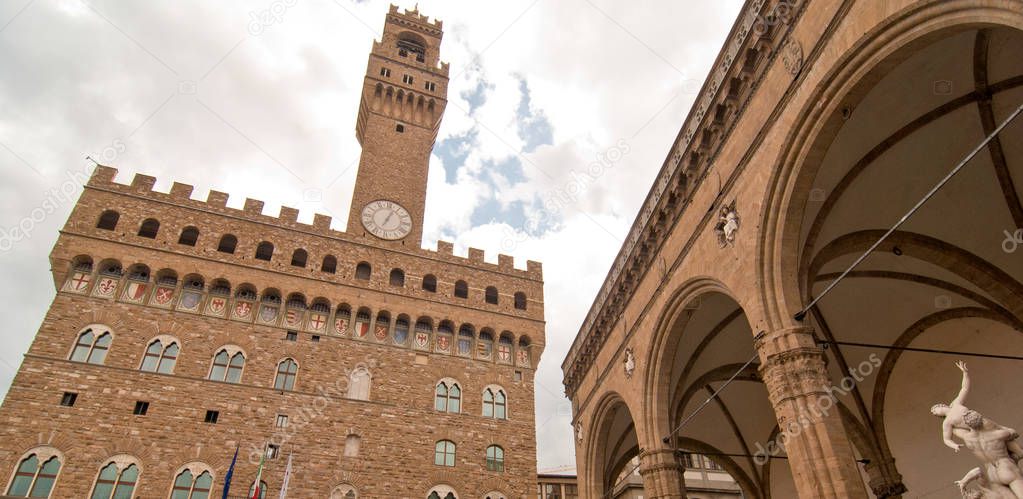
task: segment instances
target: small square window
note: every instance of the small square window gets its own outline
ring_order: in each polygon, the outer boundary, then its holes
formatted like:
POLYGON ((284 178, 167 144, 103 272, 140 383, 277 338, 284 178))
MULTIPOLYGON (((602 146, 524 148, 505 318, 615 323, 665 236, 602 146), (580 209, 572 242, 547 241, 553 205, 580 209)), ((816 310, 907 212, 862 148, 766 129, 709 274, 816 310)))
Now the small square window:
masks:
POLYGON ((276 429, 282 429, 287 428, 289 419, 287 415, 279 414, 276 419, 275 426, 276 429))
POLYGON ((384 77, 390 77, 391 73, 390 69, 388 68, 381 68, 380 75, 384 77))
POLYGON ((428 91, 432 91, 430 92, 436 91, 436 83, 434 82, 426 82, 425 85, 425 89, 428 91))
POLYGON ((396 127, 396 132, 401 133, 403 133, 405 129, 403 124, 397 124, 396 127))
POLYGON ((278 458, 280 453, 280 446, 273 444, 268 444, 266 450, 266 458, 269 460, 273 460, 278 458))
POLYGON ((77 393, 71 392, 64 392, 60 404, 62 406, 69 407, 73 407, 77 399, 77 393))
POLYGON ((311 337, 311 341, 315 343, 318 343, 320 340, 320 336, 318 335, 314 335, 311 337))
POLYGON ((411 86, 414 82, 414 77, 410 75, 404 73, 402 82, 411 86))
POLYGON ((205 423, 216 424, 219 418, 219 411, 207 410, 204 421, 205 423))
POLYGON ((146 415, 148 411, 149 406, 149 402, 145 401, 137 401, 134 408, 133 413, 135 415, 146 415))
POLYGON ((293 331, 288 331, 286 335, 286 340, 289 341, 297 341, 297 332, 293 331))
POLYGON ((523 371, 517 370, 515 371, 514 372, 514 381, 518 382, 522 381, 522 372, 523 371))

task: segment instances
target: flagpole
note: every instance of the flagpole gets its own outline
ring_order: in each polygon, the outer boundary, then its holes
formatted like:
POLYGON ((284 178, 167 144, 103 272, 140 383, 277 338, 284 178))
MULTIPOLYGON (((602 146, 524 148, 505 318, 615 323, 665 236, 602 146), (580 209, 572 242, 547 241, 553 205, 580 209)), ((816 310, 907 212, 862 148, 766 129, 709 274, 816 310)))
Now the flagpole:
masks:
POLYGON ((236 449, 229 469, 225 475, 225 481, 223 490, 222 499, 228 499, 229 491, 238 454, 239 449, 239 445, 236 443, 236 449))
POLYGON ((292 471, 292 465, 293 451, 289 456, 285 471, 281 489, 279 499, 286 499, 288 486, 289 486, 290 478, 292 471))

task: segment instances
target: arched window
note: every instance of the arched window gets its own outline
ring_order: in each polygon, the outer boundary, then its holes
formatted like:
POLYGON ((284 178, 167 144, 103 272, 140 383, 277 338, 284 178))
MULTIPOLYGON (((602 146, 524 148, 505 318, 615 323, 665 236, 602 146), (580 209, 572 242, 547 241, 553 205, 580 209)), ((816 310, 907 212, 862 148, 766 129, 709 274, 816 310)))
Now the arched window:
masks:
POLYGON ((213 477, 209 471, 203 471, 196 476, 191 470, 185 468, 175 479, 171 495, 171 499, 208 499, 212 487, 213 477))
POLYGON ((138 236, 153 239, 155 239, 159 229, 160 223, 156 219, 150 218, 143 221, 141 225, 137 234, 138 236))
POLYGON ((453 492, 448 492, 444 495, 442 497, 438 491, 431 491, 431 492, 427 499, 457 499, 453 492))
POLYGON ((489 387, 484 391, 483 398, 483 417, 492 417, 498 419, 507 419, 506 408, 507 404, 505 392, 502 389, 494 387, 489 387))
POLYGON ((237 237, 231 234, 224 234, 221 238, 218 244, 217 251, 225 253, 233 254, 235 252, 237 244, 237 237))
POLYGON ((516 350, 517 361, 520 366, 525 366, 527 367, 531 365, 530 352, 530 339, 526 336, 521 336, 518 341, 518 347, 516 350))
POLYGON ((472 356, 473 343, 475 338, 475 330, 471 324, 463 324, 459 329, 457 341, 457 354, 463 356, 472 356))
POLYGON ((117 462, 111 461, 101 469, 97 478, 91 497, 91 499, 117 499, 134 497, 134 493, 140 472, 139 467, 135 464, 129 464, 126 466, 118 466, 117 462))
POLYGON ((214 358, 213 364, 210 372, 209 379, 217 381, 225 381, 231 383, 240 383, 245 361, 245 357, 240 351, 236 352, 232 355, 227 349, 221 349, 214 358))
POLYGON ((455 457, 456 447, 453 441, 447 440, 439 440, 435 446, 435 463, 436 465, 453 467, 455 463, 455 457))
POLYGON ((370 391, 372 376, 368 369, 365 365, 359 365, 353 371, 350 376, 347 396, 351 399, 358 400, 369 400, 370 391))
POLYGON ((49 498, 62 465, 60 459, 57 455, 43 456, 39 453, 34 452, 23 459, 19 464, 14 477, 7 491, 7 496, 17 497, 49 498))
POLYGON ((289 358, 279 362, 274 384, 275 389, 282 390, 293 390, 297 374, 298 365, 293 359, 289 358))
POLYGON ((266 261, 271 261, 274 249, 274 247, 272 243, 265 241, 259 243, 255 254, 255 258, 266 261))
POLYGON ((393 338, 394 343, 400 345, 404 345, 408 339, 410 323, 409 318, 405 315, 399 315, 399 316, 395 323, 393 338))
POLYGON ((196 246, 199 235, 199 232, 197 228, 192 226, 190 226, 183 229, 179 237, 178 244, 190 246, 196 246))
POLYGON ((356 279, 369 281, 370 279, 372 270, 370 264, 366 262, 360 262, 357 266, 355 275, 356 279))
POLYGON ((468 298, 468 287, 465 281, 460 280, 455 283, 455 288, 454 293, 455 297, 462 298, 468 298))
POLYGON ((493 286, 488 286, 485 291, 485 299, 486 303, 491 304, 498 304, 499 297, 497 288, 493 286))
POLYGON ((435 293, 437 289, 437 280, 435 276, 431 274, 428 274, 423 277, 422 285, 422 289, 428 292, 435 293))
POLYGON ((486 448, 486 466, 488 471, 504 472, 504 449, 496 445, 492 445, 486 448))
POLYGON ((527 301, 525 293, 521 292, 516 292, 514 295, 514 308, 520 310, 527 310, 527 301))
POLYGON ((357 491, 352 486, 345 484, 338 486, 331 492, 330 499, 357 499, 358 495, 357 491))
POLYGON ((435 409, 442 412, 456 413, 460 413, 461 390, 458 384, 452 381, 443 381, 438 383, 435 389, 435 409))
POLYGON ((336 273, 337 265, 337 259, 332 255, 326 255, 323 259, 320 271, 333 274, 336 273))
POLYGON ((359 435, 351 434, 346 437, 344 450, 342 455, 345 457, 356 457, 358 456, 361 444, 361 438, 359 435))
POLYGON ((102 326, 90 326, 80 333, 78 337, 70 358, 70 360, 77 362, 83 362, 93 364, 103 364, 112 340, 112 334, 102 326))
POLYGON ((293 253, 291 264, 292 266, 304 268, 307 262, 308 254, 305 249, 296 249, 293 253))
POLYGON ((143 371, 169 374, 173 372, 178 354, 180 349, 177 342, 171 341, 165 346, 162 340, 158 339, 149 344, 144 357, 140 369, 143 371))
POLYGON ((258 485, 259 485, 258 496, 256 493, 256 485, 255 481, 250 487, 247 498, 252 499, 258 498, 259 499, 265 499, 267 491, 268 486, 265 481, 260 481, 258 485))
POLYGON ((404 272, 400 269, 395 268, 391 270, 389 278, 389 282, 391 286, 398 287, 403 287, 405 282, 405 276, 404 272))
POLYGON ((119 212, 112 210, 107 210, 103 212, 98 220, 96 227, 105 230, 113 230, 115 229, 119 219, 119 212))

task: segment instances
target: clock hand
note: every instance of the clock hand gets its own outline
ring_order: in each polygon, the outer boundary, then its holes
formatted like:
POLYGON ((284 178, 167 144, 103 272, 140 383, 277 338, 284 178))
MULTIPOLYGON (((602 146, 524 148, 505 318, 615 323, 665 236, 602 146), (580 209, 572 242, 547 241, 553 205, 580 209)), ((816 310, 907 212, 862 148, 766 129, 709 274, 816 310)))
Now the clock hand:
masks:
POLYGON ((396 214, 393 210, 388 216, 385 221, 384 225, 387 226, 389 226, 390 225, 390 221, 396 214))

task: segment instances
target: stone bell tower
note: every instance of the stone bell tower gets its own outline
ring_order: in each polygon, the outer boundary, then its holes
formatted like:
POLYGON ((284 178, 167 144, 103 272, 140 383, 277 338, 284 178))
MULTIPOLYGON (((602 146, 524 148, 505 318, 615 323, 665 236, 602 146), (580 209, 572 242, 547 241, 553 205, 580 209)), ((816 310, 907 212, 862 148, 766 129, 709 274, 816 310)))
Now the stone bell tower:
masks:
POLYGON ((358 117, 356 132, 362 151, 348 223, 347 232, 354 235, 363 235, 384 244, 403 245, 418 248, 421 244, 429 159, 446 104, 449 64, 439 62, 439 50, 443 33, 441 21, 432 21, 415 10, 400 12, 393 4, 387 14, 382 39, 374 43, 369 59, 358 117))

